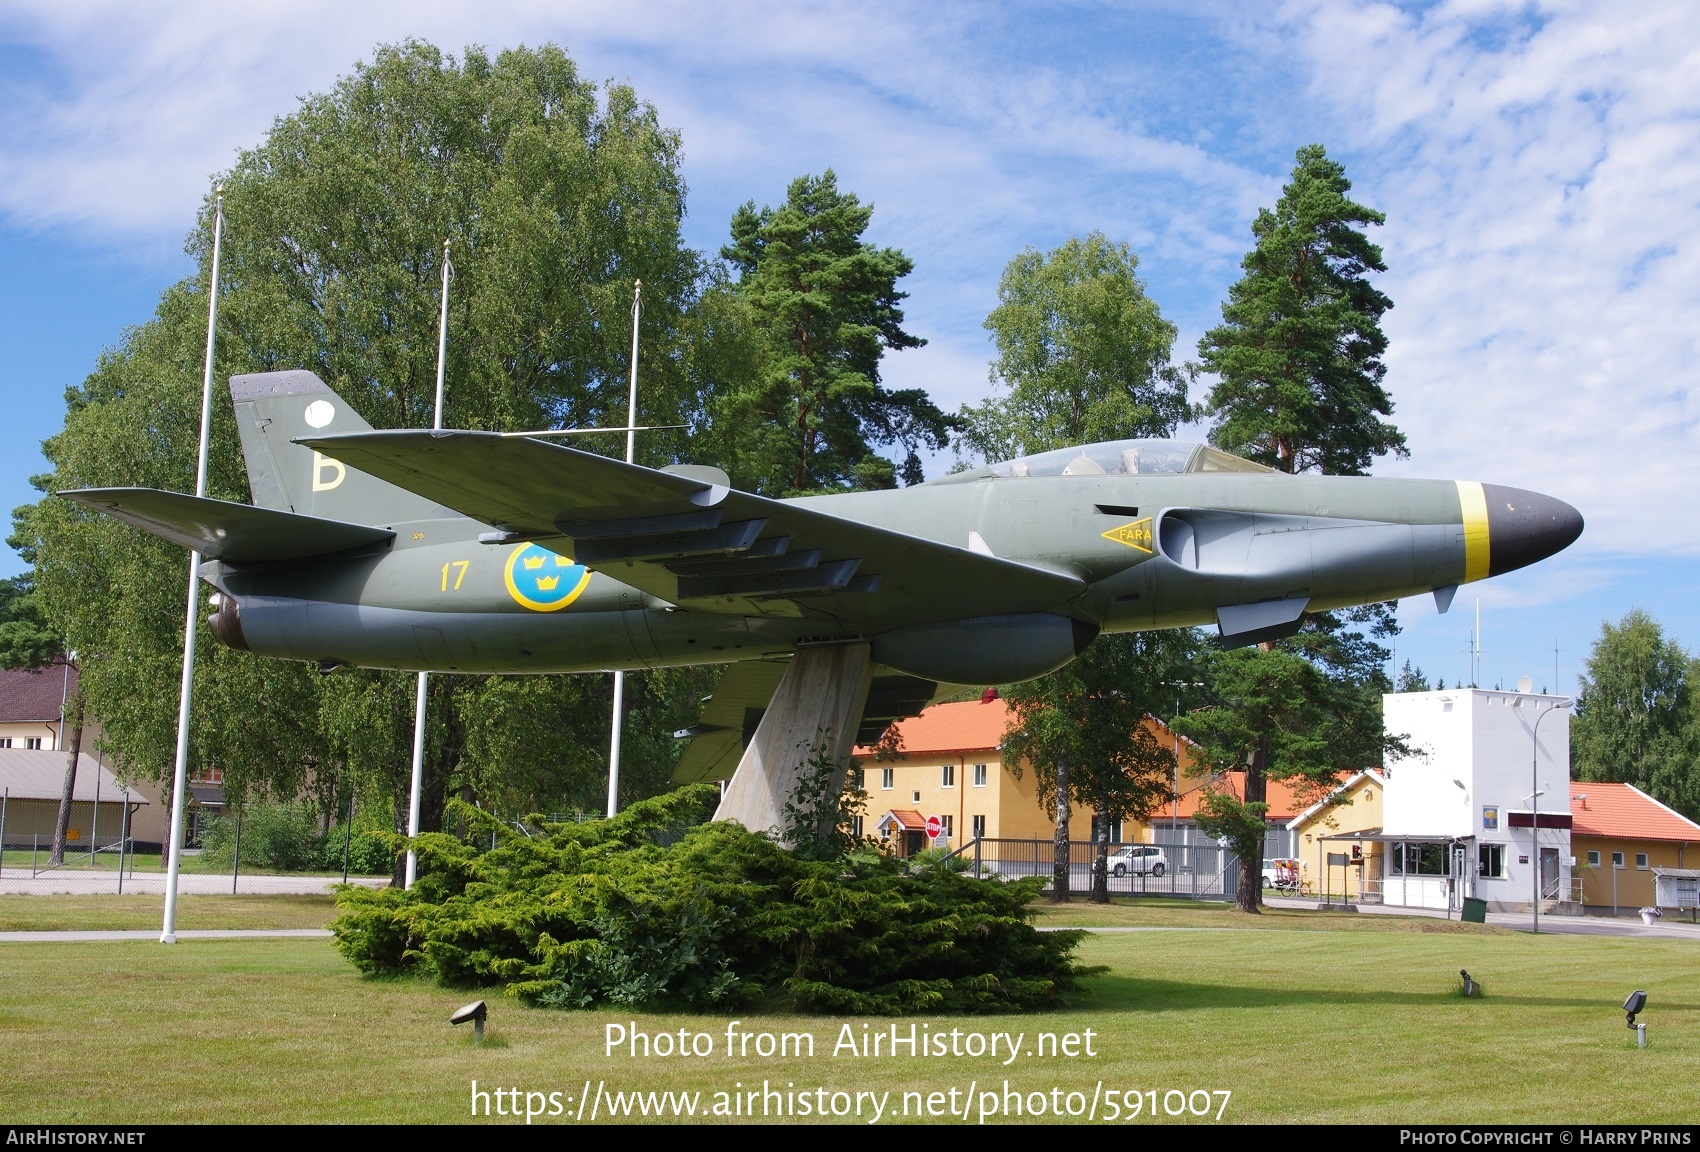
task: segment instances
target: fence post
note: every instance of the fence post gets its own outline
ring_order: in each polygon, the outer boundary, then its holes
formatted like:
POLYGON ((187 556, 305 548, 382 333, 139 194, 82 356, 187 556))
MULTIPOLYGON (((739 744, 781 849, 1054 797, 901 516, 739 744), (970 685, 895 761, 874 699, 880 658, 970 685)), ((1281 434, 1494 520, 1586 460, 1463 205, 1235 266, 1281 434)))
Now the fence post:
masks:
POLYGON ((6 810, 9 799, 9 786, 0 792, 0 875, 3 875, 3 857, 5 849, 5 833, 6 810))
POLYGON ((351 792, 345 831, 345 843, 343 881, 345 886, 348 882, 350 858, 352 823, 354 816, 355 797, 351 788, 351 792))
POLYGON ((124 792, 124 800, 121 818, 121 828, 120 851, 118 861, 118 870, 117 893, 122 896, 123 889, 125 856, 125 851, 128 844, 129 809, 127 785, 124 792))
POLYGON ((242 808, 238 808, 238 815, 235 833, 235 842, 233 854, 232 896, 237 895, 237 881, 239 876, 240 862, 240 848, 243 814, 242 808))

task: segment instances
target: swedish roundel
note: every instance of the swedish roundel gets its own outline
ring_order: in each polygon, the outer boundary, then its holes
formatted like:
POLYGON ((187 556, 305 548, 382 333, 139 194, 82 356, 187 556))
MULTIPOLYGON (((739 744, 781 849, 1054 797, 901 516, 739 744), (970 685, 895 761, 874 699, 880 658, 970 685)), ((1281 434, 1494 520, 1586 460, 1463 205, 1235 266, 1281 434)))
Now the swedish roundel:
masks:
POLYGON ((556 611, 569 605, 581 594, 590 581, 590 573, 586 567, 537 545, 528 543, 516 549, 508 558, 505 570, 505 583, 510 594, 518 604, 535 611, 556 611))

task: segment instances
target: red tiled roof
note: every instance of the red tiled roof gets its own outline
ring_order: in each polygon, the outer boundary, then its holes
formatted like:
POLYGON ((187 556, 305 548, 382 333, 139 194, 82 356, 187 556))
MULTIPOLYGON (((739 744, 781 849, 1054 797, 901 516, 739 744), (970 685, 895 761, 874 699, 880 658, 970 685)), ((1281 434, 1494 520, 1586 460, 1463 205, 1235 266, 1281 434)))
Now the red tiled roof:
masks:
POLYGON ((1682 816, 1629 784, 1571 781, 1570 788, 1573 835, 1700 843, 1700 825, 1682 816))
MULTIPOLYGON (((1293 783, 1272 779, 1266 781, 1266 801, 1268 808, 1265 819, 1272 821, 1289 821, 1306 810, 1327 794, 1329 788, 1301 790, 1293 783)), ((1230 792, 1238 798, 1244 795, 1244 772, 1237 770, 1212 777, 1182 775, 1178 818, 1187 819, 1196 816, 1203 796, 1208 789, 1230 792)), ((1166 802, 1152 817, 1153 821, 1169 818, 1175 805, 1166 802)), ((1341 773, 1339 778, 1342 783, 1355 774, 1341 773)))
MULTIPOLYGON (((1000 747, 1009 724, 1010 710, 1007 702, 1000 698, 935 705, 925 709, 919 715, 896 722, 901 741, 900 750, 904 755, 930 755, 948 752, 994 751, 1000 747)), ((1175 738, 1170 729, 1159 720, 1148 716, 1145 722, 1165 745, 1172 745, 1175 738)), ((862 758, 873 758, 876 749, 859 745, 852 754, 862 758)), ((1184 764, 1191 765, 1192 758, 1185 755, 1184 764)), ((1190 742, 1182 741, 1190 749, 1190 742)))
MULTIPOLYGON (((36 669, 0 669, 0 723, 46 722, 57 723, 60 719, 62 702, 67 691, 66 667, 61 662, 36 669)), ((73 667, 69 671, 68 688, 75 690, 78 672, 73 667)))
POLYGON ((879 824, 885 824, 886 817, 906 830, 915 831, 924 831, 928 825, 926 819, 919 811, 912 809, 894 809, 889 811, 879 824))
MULTIPOLYGON (((919 715, 897 722, 902 752, 911 755, 950 752, 995 750, 1001 743, 1008 724, 1009 708, 1004 700, 997 698, 986 702, 976 701, 935 705, 924 710, 919 715)), ((853 755, 867 758, 875 755, 872 747, 858 746, 853 755)))

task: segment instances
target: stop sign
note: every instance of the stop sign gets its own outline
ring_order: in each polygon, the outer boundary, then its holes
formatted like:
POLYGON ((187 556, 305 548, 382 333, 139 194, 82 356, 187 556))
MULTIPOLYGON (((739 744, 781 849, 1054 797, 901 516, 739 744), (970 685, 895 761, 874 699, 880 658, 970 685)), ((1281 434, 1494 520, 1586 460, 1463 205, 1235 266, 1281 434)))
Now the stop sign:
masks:
POLYGON ((929 838, 936 840, 943 834, 943 822, 941 817, 937 815, 932 815, 927 818, 926 831, 929 838))

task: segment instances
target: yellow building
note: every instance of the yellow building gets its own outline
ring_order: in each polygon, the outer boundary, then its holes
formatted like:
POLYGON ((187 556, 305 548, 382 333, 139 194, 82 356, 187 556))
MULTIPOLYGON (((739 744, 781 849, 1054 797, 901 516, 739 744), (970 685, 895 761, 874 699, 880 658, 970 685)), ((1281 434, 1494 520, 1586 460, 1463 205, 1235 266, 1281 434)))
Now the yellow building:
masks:
MULTIPOLYGON (((1009 707, 1003 700, 994 696, 977 701, 936 705, 896 725, 899 753, 884 760, 874 747, 859 747, 855 753, 868 799, 861 831, 889 840, 902 856, 928 846, 924 830, 928 816, 938 816, 944 832, 937 844, 954 848, 973 839, 1051 839, 1055 824, 1054 811, 1040 808, 1034 773, 1025 767, 1018 777, 1004 762, 1000 748, 1009 720, 1009 707)), ((1086 842, 1092 837, 1092 814, 1077 805, 1071 815, 1069 838, 1086 842)), ((1112 841, 1141 839, 1142 824, 1131 822, 1112 832, 1112 841)))
MULTIPOLYGON (((896 724, 897 753, 887 756, 874 747, 857 747, 855 756, 868 799, 862 830, 887 841, 902 856, 930 845, 924 831, 929 816, 939 816, 944 833, 938 842, 956 848, 974 839, 1051 840, 1055 825, 1054 809, 1040 806, 1034 771, 1024 765, 1018 775, 1003 759, 1001 745, 1011 717, 1006 701, 989 694, 983 700, 936 705, 896 724)), ((1223 779, 1194 777, 1195 752, 1189 743, 1181 740, 1180 804, 1165 803, 1148 822, 1130 820, 1109 831, 1112 844, 1152 842, 1154 826, 1166 838, 1177 819, 1190 843, 1192 820, 1203 785, 1225 786, 1223 779)), ((1093 812, 1077 804, 1071 810, 1070 840, 1089 842, 1093 835, 1093 812)), ((1174 734, 1159 721, 1147 716, 1144 722, 1165 748, 1177 744, 1174 734)), ((1272 791, 1272 811, 1281 806, 1272 791)))
POLYGON ((35 751, 56 751, 62 748, 62 716, 65 699, 76 686, 76 670, 61 662, 40 668, 0 670, 0 748, 35 751))
MULTIPOLYGON (((62 780, 70 735, 62 721, 62 710, 68 697, 77 687, 77 669, 58 661, 38 669, 0 669, 0 752, 60 753, 55 759, 57 777, 62 780)), ((130 836, 141 843, 157 843, 165 838, 170 806, 162 804, 158 784, 132 779, 120 784, 138 799, 131 807, 130 836)), ((79 805, 84 796, 83 777, 94 778, 83 764, 98 765, 102 759, 99 749, 100 725, 95 718, 86 716, 79 748, 79 778, 75 794, 79 805)), ((22 808, 6 828, 6 842, 14 847, 31 842, 22 808)), ((108 831, 116 835, 118 822, 105 811, 109 796, 102 794, 100 841, 105 845, 108 831)), ((56 814, 57 798, 62 792, 62 782, 52 793, 56 814)), ((83 813, 82 807, 74 805, 74 813, 83 813)), ((31 762, 26 757, 17 763, 31 762)))
POLYGON ((1385 777, 1377 770, 1366 770, 1347 779, 1336 791, 1292 819, 1287 826, 1295 836, 1301 892, 1339 902, 1379 901, 1384 870, 1383 842, 1377 837, 1384 825, 1383 813, 1385 777), (1353 833, 1362 833, 1365 839, 1354 838, 1353 833))
POLYGON ((1580 879, 1581 901, 1586 910, 1611 914, 1629 913, 1655 903, 1654 868, 1690 868, 1700 861, 1700 851, 1693 862, 1686 859, 1688 848, 1700 848, 1700 826, 1627 783, 1570 782, 1572 826, 1571 849, 1577 859, 1572 874, 1580 879))

